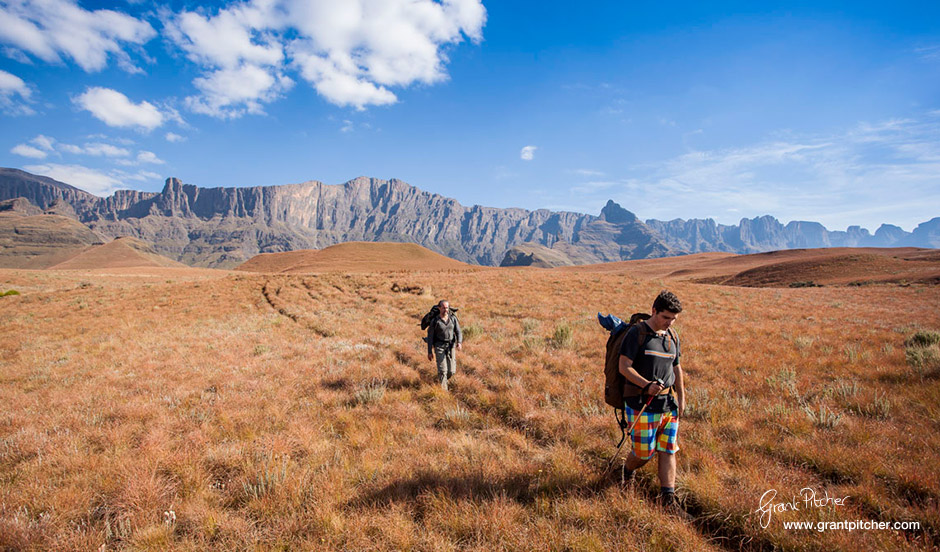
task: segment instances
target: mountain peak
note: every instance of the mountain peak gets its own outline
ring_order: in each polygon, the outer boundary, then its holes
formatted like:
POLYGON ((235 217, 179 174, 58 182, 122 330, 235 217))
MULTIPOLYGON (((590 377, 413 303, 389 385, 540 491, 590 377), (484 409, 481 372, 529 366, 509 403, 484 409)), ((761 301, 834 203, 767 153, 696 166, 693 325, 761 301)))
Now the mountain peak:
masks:
POLYGON ((633 213, 625 209, 612 200, 608 200, 608 201, 604 208, 602 209, 600 217, 601 219, 611 223, 629 223, 634 222, 638 219, 633 213))

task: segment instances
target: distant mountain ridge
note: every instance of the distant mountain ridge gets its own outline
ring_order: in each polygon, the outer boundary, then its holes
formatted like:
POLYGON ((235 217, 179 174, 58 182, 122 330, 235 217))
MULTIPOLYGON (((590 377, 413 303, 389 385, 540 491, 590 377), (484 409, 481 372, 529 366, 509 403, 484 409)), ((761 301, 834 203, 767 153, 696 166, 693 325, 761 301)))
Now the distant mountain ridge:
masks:
POLYGON ((856 238, 881 240, 880 246, 940 247, 940 217, 921 225, 912 233, 884 225, 871 237, 867 231, 830 232, 817 223, 792 222, 784 226, 771 216, 743 219, 739 226, 718 225, 712 220, 641 221, 631 212, 610 200, 598 216, 577 213, 475 206, 467 207, 450 198, 426 192, 400 181, 361 177, 337 186, 314 181, 297 184, 235 188, 201 188, 170 177, 160 193, 120 190, 104 199, 55 180, 14 169, 0 169, 0 201, 22 197, 43 210, 75 218, 93 230, 111 238, 130 236, 152 243, 157 253, 190 265, 231 268, 260 253, 322 248, 349 241, 412 242, 462 262, 498 266, 514 247, 532 243, 555 251, 575 265, 668 256, 701 251, 723 251, 746 253, 796 247, 828 247, 856 238))
POLYGON ((776 218, 766 215, 752 219, 743 218, 738 225, 719 225, 712 219, 673 220, 666 222, 651 219, 646 221, 671 247, 692 253, 716 251, 744 254, 776 250, 804 248, 851 247, 917 247, 940 248, 940 217, 922 223, 912 232, 907 232, 897 226, 882 224, 873 235, 859 226, 849 226, 846 231, 830 231, 818 222, 792 221, 783 226, 776 218))

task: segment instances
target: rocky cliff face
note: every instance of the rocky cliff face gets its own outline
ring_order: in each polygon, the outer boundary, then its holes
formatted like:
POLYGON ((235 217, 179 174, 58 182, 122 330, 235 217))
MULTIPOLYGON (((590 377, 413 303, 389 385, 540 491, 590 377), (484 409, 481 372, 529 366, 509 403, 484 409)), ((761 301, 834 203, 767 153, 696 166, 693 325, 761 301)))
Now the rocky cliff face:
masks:
POLYGON ((718 251, 745 254, 785 249, 839 247, 899 247, 906 246, 935 248, 940 247, 940 217, 924 223, 912 232, 906 232, 898 226, 882 224, 872 236, 867 229, 852 225, 845 231, 828 231, 821 223, 804 221, 791 221, 785 226, 772 216, 763 216, 752 219, 743 218, 738 225, 719 225, 712 219, 677 219, 669 221, 647 220, 646 225, 657 233, 667 245, 676 250, 683 250, 691 253, 718 251))
POLYGON ((160 193, 121 190, 104 199, 55 180, 12 169, 0 169, 0 201, 22 197, 48 212, 71 217, 109 238, 128 236, 151 242, 158 253, 194 266, 232 267, 260 253, 324 247, 347 241, 383 241, 416 243, 454 259, 482 265, 498 266, 512 247, 526 243, 550 249, 575 264, 598 263, 710 251, 749 253, 783 249, 840 246, 903 246, 940 247, 940 218, 921 224, 912 234, 894 226, 882 225, 874 235, 856 226, 844 232, 830 232, 816 222, 794 221, 785 226, 771 216, 744 219, 737 225, 721 225, 712 220, 639 221, 634 214, 610 200, 598 216, 543 210, 503 209, 478 206, 466 207, 449 198, 420 190, 403 182, 361 177, 341 185, 327 185, 316 181, 280 186, 237 188, 200 188, 170 177, 160 193))
POLYGON ((388 181, 362 177, 340 185, 327 185, 316 181, 284 186, 240 188, 200 188, 170 177, 160 194, 122 190, 107 198, 98 198, 57 181, 10 169, 1 169, 0 174, 0 198, 24 197, 42 208, 64 203, 72 207, 76 218, 94 230, 111 237, 131 236, 151 242, 159 253, 195 266, 232 267, 259 253, 323 247, 349 241, 413 242, 460 261, 496 266, 512 246, 527 242, 549 247, 557 244, 577 262, 601 262, 677 254, 631 213, 610 202, 601 217, 566 212, 462 206, 455 200, 423 191, 395 179, 388 181))

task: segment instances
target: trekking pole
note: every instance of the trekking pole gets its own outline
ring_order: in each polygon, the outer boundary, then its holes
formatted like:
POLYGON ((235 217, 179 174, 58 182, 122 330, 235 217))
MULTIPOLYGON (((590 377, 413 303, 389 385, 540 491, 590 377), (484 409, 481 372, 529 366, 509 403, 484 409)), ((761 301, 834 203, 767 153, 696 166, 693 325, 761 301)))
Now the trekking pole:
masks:
MULTIPOLYGON (((647 407, 657 395, 651 395, 638 413, 634 422, 629 429, 626 435, 631 437, 631 442, 633 432, 641 417, 647 407)), ((605 479, 609 474, 614 462, 618 456, 626 439, 623 439, 609 462, 601 478, 601 480, 605 479)))

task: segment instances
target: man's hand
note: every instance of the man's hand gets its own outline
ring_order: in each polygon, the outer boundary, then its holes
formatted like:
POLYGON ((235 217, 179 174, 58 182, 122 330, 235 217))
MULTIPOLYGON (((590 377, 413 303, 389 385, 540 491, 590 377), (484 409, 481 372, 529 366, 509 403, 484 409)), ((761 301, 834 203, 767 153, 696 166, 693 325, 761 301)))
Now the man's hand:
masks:
POLYGON ((680 418, 683 416, 685 407, 685 400, 684 396, 680 395, 678 397, 677 395, 678 411, 678 415, 680 418))
POLYGON ((656 395, 660 393, 665 387, 656 382, 652 382, 646 390, 646 395, 656 395))
POLYGON ((457 350, 462 350, 462 343, 457 343, 456 346, 457 350))
POLYGON ((433 353, 429 352, 428 355, 428 359, 429 361, 433 361, 433 353))

